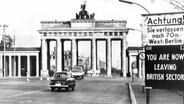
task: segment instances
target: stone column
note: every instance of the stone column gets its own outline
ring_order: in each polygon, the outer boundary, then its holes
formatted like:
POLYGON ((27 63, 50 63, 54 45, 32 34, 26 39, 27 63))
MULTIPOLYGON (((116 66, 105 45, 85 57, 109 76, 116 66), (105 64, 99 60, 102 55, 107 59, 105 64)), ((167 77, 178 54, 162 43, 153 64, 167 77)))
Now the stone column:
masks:
POLYGON ((36 77, 39 77, 39 58, 37 54, 36 57, 36 77))
POLYGON ((47 66, 48 74, 50 77, 50 40, 47 40, 47 66))
POLYGON ((92 62, 92 69, 94 72, 95 75, 96 73, 97 64, 96 66, 97 60, 97 56, 96 52, 97 54, 96 47, 96 39, 92 39, 91 49, 92 51, 92 60, 91 58, 92 62))
POLYGON ((64 57, 65 59, 64 54, 65 54, 64 51, 64 40, 62 40, 61 43, 61 56, 64 56, 62 57, 61 58, 61 66, 62 64, 61 68, 63 72, 65 67, 65 63, 64 59, 65 61, 64 57))
POLYGON ((78 65, 78 57, 79 59, 78 54, 79 50, 78 49, 78 41, 76 39, 76 65, 78 65))
POLYGON ((57 43, 56 46, 57 46, 56 50, 57 50, 56 54, 57 64, 56 62, 57 71, 62 71, 61 67, 62 69, 62 64, 61 66, 62 63, 61 58, 62 60, 61 56, 62 58, 62 52, 61 54, 62 50, 60 49, 62 49, 61 45, 62 47, 61 43, 61 39, 57 39, 57 43))
POLYGON ((18 59, 18 77, 21 77, 21 56, 19 54, 18 59))
POLYGON ((10 55, 9 58, 9 77, 12 77, 12 59, 10 55))
POLYGON ((112 53, 111 46, 111 39, 109 37, 107 40, 107 45, 106 43, 107 48, 106 46, 107 52, 106 51, 107 55, 107 76, 109 77, 113 76, 111 74, 112 65, 111 64, 112 59, 111 54, 112 54, 111 51, 112 53))
POLYGON ((16 56, 14 54, 13 61, 13 76, 16 77, 16 56))
POLYGON ((48 76, 47 63, 47 44, 46 39, 42 39, 42 45, 41 49, 43 50, 41 50, 42 54, 41 52, 42 56, 41 54, 42 60, 41 58, 42 63, 41 61, 42 65, 41 76, 45 76, 43 77, 48 76))
POLYGON ((71 51, 72 49, 72 66, 73 66, 77 65, 77 46, 76 39, 72 39, 72 45, 71 45, 72 47, 71 51))
POLYGON ((121 70, 123 73, 124 78, 125 77, 127 73, 126 68, 126 39, 122 39, 121 42, 121 70))
POLYGON ((30 57, 31 56, 27 55, 27 76, 29 77, 31 75, 30 70, 30 57))

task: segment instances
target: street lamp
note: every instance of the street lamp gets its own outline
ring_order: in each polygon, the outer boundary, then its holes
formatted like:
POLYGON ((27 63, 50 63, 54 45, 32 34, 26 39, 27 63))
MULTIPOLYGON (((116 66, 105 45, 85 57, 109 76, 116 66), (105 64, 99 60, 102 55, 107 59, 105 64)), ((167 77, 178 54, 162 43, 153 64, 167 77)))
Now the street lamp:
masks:
MULTIPOLYGON (((145 11, 149 14, 151 13, 143 6, 137 3, 129 1, 123 0, 119 0, 120 2, 130 4, 134 4, 139 6, 145 10, 147 10, 145 11)), ((142 47, 143 45, 143 35, 142 31, 140 31, 142 35, 141 35, 142 47)), ((144 24, 141 24, 141 28, 143 25, 144 24)), ((131 28, 130 30, 132 30, 131 28)))
POLYGON ((8 27, 8 26, 4 24, 3 27, 3 39, 4 49, 3 53, 4 57, 4 66, 3 70, 4 74, 3 72, 5 78, 5 73, 6 69, 5 71, 6 66, 5 68, 6 64, 6 58, 5 53, 6 49, 6 45, 5 40, 6 42, 5 37, 6 39, 5 32, 5 28, 8 27))
MULTIPOLYGON (((149 15, 151 13, 143 6, 137 3, 129 1, 123 0, 118 0, 121 2, 129 4, 134 4, 139 6, 145 10, 146 10, 149 15)), ((146 96, 146 104, 150 104, 150 89, 146 89, 146 93, 147 91, 146 96)), ((142 30, 141 31, 141 35, 142 45, 143 47, 143 31, 144 30, 142 30)), ((136 30, 134 29, 130 29, 130 28, 127 30, 136 30)), ((141 26, 142 28, 143 29, 143 25, 142 23, 141 26)), ((143 48, 143 50, 144 50, 144 49, 143 48)))
POLYGON ((129 4, 134 4, 139 6, 148 12, 149 15, 151 13, 143 6, 137 3, 129 1, 123 0, 118 0, 121 2, 129 4))

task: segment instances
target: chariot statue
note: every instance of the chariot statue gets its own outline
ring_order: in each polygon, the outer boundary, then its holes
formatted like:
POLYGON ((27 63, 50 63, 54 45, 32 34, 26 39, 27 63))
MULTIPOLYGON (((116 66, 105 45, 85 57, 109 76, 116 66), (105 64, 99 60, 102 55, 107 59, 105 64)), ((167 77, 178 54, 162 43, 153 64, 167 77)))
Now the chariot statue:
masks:
POLYGON ((84 4, 81 4, 81 11, 78 13, 76 13, 76 19, 94 19, 95 14, 93 13, 89 15, 89 13, 85 10, 86 8, 86 1, 84 1, 84 4))

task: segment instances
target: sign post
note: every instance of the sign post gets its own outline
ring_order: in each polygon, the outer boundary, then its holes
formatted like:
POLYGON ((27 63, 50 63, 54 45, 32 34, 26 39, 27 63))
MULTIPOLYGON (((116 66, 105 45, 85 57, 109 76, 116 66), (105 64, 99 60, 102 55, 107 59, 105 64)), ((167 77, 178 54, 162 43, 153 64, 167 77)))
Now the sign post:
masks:
POLYGON ((150 104, 150 90, 153 88, 149 87, 146 87, 146 104, 150 104))
MULTIPOLYGON (((184 94, 184 70, 182 70, 184 67, 184 36, 184 12, 176 12, 174 13, 168 13, 146 14, 142 14, 143 20, 142 33, 143 31, 143 46, 145 46, 145 87, 147 88, 160 89, 175 89, 182 90, 184 94)), ((150 102, 150 89, 146 89, 147 98, 146 102, 149 104, 150 102)), ((184 104, 184 96, 183 98, 183 104, 184 104)))

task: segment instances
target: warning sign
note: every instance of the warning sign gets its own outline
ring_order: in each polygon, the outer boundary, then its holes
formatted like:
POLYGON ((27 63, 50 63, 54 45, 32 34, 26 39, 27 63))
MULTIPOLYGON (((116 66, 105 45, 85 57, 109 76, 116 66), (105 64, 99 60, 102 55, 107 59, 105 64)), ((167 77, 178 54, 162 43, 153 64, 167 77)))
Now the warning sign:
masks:
POLYGON ((143 26, 142 24, 143 32, 143 42, 144 46, 147 45, 179 45, 184 43, 184 13, 178 12, 180 13, 169 13, 151 14, 143 14, 143 26))
POLYGON ((182 45, 173 45, 171 46, 146 46, 145 49, 145 83, 146 87, 151 87, 157 89, 184 89, 184 50, 184 46, 182 45))

